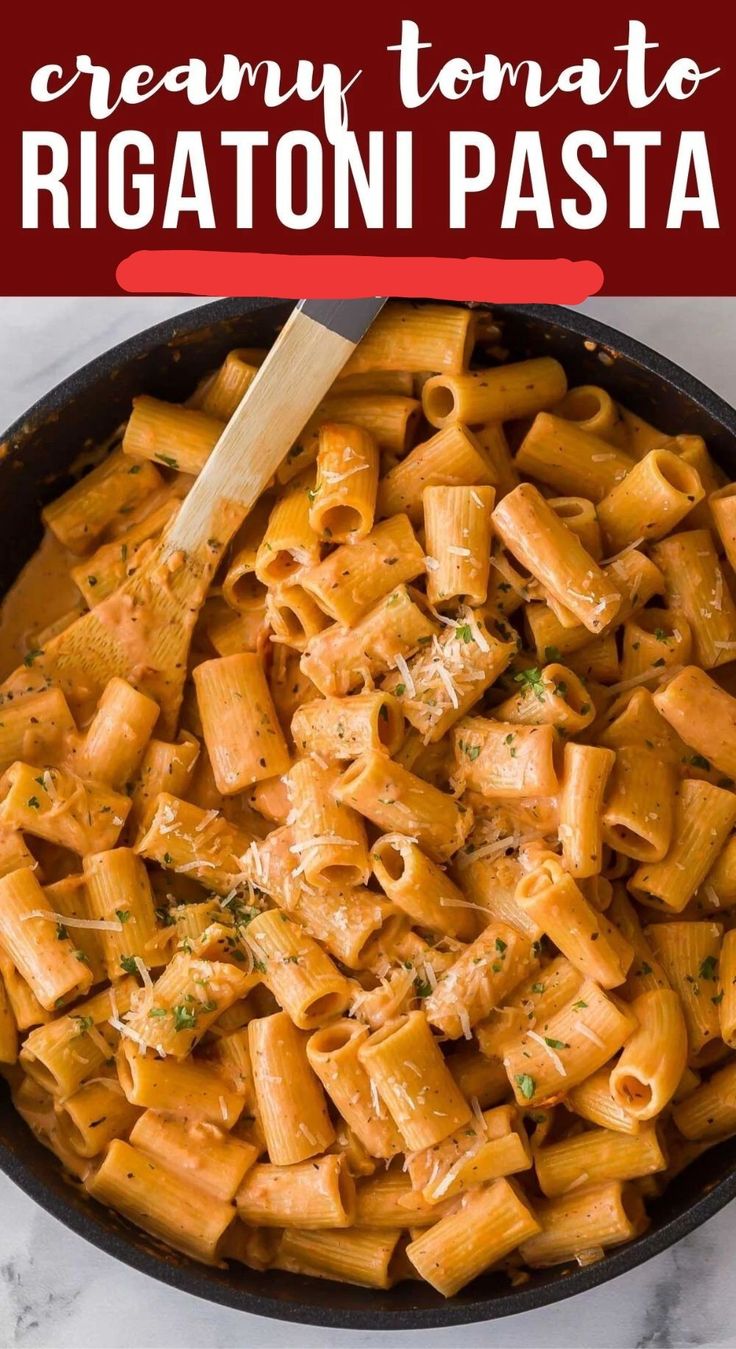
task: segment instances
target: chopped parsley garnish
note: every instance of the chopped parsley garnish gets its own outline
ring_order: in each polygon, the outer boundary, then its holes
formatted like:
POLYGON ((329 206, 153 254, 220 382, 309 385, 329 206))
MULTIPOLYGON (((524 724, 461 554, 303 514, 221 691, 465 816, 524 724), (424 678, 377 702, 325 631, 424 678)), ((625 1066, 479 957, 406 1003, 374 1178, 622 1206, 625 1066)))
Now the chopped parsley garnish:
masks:
POLYGON ((82 1035, 92 1028, 94 1024, 94 1020, 92 1016, 86 1015, 76 1015, 72 1018, 77 1024, 77 1034, 82 1035))
POLYGON ((137 972, 136 958, 133 954, 126 956, 121 956, 119 962, 122 969, 129 975, 135 975, 137 972))
POLYGON ((34 795, 29 798, 27 802, 27 806, 35 810, 40 810, 40 802, 37 796, 34 795))
POLYGON ((543 1038, 546 1045, 554 1050, 566 1049, 570 1047, 570 1044, 554 1038, 545 1036, 543 1038))
POLYGON ((57 923, 56 928, 56 936, 57 940, 62 940, 67 939, 68 935, 68 931, 66 927, 61 923, 57 923))
POLYGON ((467 756, 472 763, 479 757, 481 747, 478 745, 471 745, 467 742, 458 739, 458 748, 467 756))
POLYGON ((430 983, 417 977, 414 981, 414 987, 418 998, 424 999, 430 996, 432 989, 430 983))
POLYGON ((516 1074, 515 1079, 521 1094, 525 1099, 530 1100, 534 1095, 536 1088, 536 1084, 534 1078, 528 1074, 516 1074))
POLYGON ((465 643, 468 643, 473 640, 473 634, 471 624, 463 624, 456 627, 455 631, 458 638, 465 643))
POLYGON ((717 959, 715 956, 709 955, 702 960, 698 972, 698 977, 707 980, 714 980, 716 977, 717 959))
POLYGON ((406 692, 406 687, 403 682, 397 684, 394 691, 396 696, 401 697, 406 692))
POLYGON ((573 1003, 573 1010, 579 1010, 587 1008, 588 1003, 581 999, 573 1003))
POLYGON ((38 648, 33 648, 27 652, 23 659, 23 664, 29 668, 33 665, 35 660, 44 654, 43 650, 38 648))
POLYGON ((156 452, 155 458, 169 467, 173 469, 178 469, 178 461, 172 456, 160 452, 156 452))
POLYGON ((116 909, 115 913, 118 920, 122 925, 128 922, 130 917, 130 911, 122 909, 116 909))
POLYGON ((549 663, 561 662, 561 651, 554 645, 545 646, 544 655, 545 661, 549 663))
POLYGON ((506 951, 507 947, 507 943, 502 940, 503 939, 497 937, 495 940, 495 947, 498 952, 502 954, 506 951))
POLYGON ((545 989, 544 983, 536 982, 531 987, 531 992, 535 994, 542 994, 545 989))

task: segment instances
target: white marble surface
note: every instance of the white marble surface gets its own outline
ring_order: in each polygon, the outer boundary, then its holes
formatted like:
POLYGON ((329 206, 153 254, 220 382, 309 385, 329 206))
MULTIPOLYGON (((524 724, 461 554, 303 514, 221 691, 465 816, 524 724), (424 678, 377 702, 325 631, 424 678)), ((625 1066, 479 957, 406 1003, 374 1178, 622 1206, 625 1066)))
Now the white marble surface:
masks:
MULTIPOLYGON (((361 1346, 437 1349, 441 1346, 505 1349, 677 1349, 681 1346, 736 1346, 736 1286, 732 1253, 736 1244, 736 1209, 733 1205, 684 1241, 631 1274, 593 1292, 540 1311, 489 1324, 399 1335, 310 1329, 252 1317, 202 1302, 158 1283, 119 1264, 64 1229, 0 1175, 0 1349, 174 1349, 233 1349, 242 1345, 288 1349, 356 1349, 361 1346)), ((190 307, 191 300, 170 298, 52 299, 0 299, 0 426, 6 426, 38 396, 97 353, 160 318, 190 307)), ((736 404, 736 299, 613 299, 589 301, 584 309, 669 355, 736 404)))

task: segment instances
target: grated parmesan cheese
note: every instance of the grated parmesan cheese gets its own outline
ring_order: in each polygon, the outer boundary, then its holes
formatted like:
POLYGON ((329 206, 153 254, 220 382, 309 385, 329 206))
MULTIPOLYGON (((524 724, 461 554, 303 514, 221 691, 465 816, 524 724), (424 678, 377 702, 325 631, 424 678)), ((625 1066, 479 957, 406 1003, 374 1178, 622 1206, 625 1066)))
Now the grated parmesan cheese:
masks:
POLYGON ((558 1073, 562 1076, 567 1076, 567 1072, 559 1055, 551 1046, 547 1044, 543 1036, 532 1030, 528 1030, 527 1033, 528 1038, 535 1040, 550 1058, 558 1073))

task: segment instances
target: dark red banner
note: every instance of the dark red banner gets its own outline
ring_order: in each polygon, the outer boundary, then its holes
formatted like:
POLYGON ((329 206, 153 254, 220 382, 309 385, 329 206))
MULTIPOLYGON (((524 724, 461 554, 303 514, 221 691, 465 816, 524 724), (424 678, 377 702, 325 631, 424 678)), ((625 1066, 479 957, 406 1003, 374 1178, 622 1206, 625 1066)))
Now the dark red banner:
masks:
POLYGON ((654 0, 630 8, 573 3, 497 7, 378 3, 357 10, 338 4, 181 9, 131 0, 121 9, 86 4, 33 7, 17 15, 13 34, 6 33, 4 78, 0 91, 0 152, 3 168, 1 292, 8 294, 105 294, 120 290, 309 294, 331 277, 334 292, 420 293, 479 298, 578 300, 598 289, 609 294, 736 294, 733 248, 736 202, 732 144, 736 63, 726 5, 704 4, 688 11, 654 0), (401 287, 402 258, 412 259, 401 287))

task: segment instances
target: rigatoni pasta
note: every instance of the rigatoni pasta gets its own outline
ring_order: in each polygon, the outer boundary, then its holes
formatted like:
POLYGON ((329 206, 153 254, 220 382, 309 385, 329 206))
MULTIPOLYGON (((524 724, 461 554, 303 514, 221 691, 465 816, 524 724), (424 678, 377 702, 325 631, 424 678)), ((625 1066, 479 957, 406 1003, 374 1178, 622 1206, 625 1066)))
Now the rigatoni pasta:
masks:
MULTIPOLYGON (((76 606, 98 607, 151 553, 267 355, 261 348, 234 349, 181 406, 141 393, 122 438, 43 514, 51 536, 26 575, 58 569, 41 626, 5 663, 23 663, 0 692, 0 1063, 21 1116, 89 1195, 187 1256, 220 1266, 226 1261, 379 1288, 418 1278, 449 1297, 491 1267, 512 1271, 594 1260, 645 1230, 647 1204, 690 1159, 736 1131, 736 740, 733 492, 698 434, 668 436, 616 401, 615 381, 571 388, 553 350, 501 362, 502 326, 474 306, 389 303, 309 420, 226 551, 210 540, 219 565, 194 630, 178 726, 139 688, 140 668, 121 670, 94 704, 87 689, 47 682, 39 656, 76 606)), ((110 621, 151 622, 146 606, 110 611, 110 621)))

